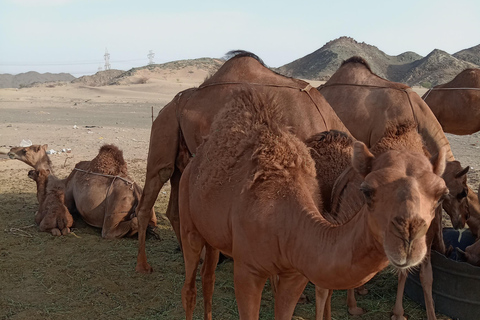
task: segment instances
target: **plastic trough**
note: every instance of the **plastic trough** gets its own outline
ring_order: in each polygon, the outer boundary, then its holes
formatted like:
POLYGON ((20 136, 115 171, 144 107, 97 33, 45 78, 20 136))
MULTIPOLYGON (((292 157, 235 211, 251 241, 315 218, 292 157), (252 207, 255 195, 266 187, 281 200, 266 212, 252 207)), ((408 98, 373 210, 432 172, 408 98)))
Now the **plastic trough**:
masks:
MULTIPOLYGON (((462 320, 480 320, 480 267, 476 267, 464 262, 458 262, 448 258, 436 251, 432 251, 431 259, 433 274, 433 286, 432 291, 435 304, 435 310, 452 318, 462 320)), ((423 292, 418 273, 408 275, 404 293, 414 301, 425 306, 423 292)))

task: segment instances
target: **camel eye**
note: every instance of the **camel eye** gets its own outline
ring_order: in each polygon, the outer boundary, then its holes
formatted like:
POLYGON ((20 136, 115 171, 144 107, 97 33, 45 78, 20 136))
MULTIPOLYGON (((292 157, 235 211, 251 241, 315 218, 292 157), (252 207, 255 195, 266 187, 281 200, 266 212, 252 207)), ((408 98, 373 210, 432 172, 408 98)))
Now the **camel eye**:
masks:
POLYGON ((375 193, 375 189, 368 185, 367 183, 363 182, 360 187, 360 191, 363 193, 367 204, 370 205, 372 204, 374 195, 375 193))
POLYGON ((460 200, 466 197, 467 197, 468 191, 469 190, 464 189, 461 193, 457 194, 457 199, 460 200))

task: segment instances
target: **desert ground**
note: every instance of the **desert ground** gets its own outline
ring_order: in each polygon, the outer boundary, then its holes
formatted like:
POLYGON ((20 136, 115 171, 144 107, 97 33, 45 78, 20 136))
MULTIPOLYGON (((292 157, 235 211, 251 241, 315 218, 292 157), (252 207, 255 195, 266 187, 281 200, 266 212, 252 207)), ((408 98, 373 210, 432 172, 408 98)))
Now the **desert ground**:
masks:
MULTIPOLYGON (((151 237, 147 241, 147 256, 155 271, 152 275, 135 274, 137 239, 102 240, 99 229, 88 226, 78 218, 70 235, 58 237, 39 231, 34 222, 34 213, 37 209, 35 183, 27 177, 29 167, 24 163, 2 157, 0 164, 0 319, 182 319, 181 288, 183 284, 183 259, 171 227, 164 216, 168 199, 169 185, 163 188, 154 208, 159 220, 160 241, 151 237)), ((57 176, 64 179, 78 161, 92 159, 103 144, 114 143, 122 149, 132 177, 143 187, 153 109, 154 116, 181 90, 200 84, 207 75, 198 70, 189 72, 151 77, 145 83, 98 87, 90 87, 74 84, 17 89, 0 89, 0 146, 18 146, 23 139, 30 140, 34 144, 48 144, 48 150, 72 149, 70 153, 57 153, 50 156, 57 176)), ((366 285, 369 290, 369 294, 358 298, 359 306, 366 308, 368 313, 360 317, 348 316, 345 305, 346 291, 335 292, 332 306, 334 319, 388 319, 394 302, 397 276, 392 269, 387 268, 366 285)), ((232 262, 227 260, 218 266, 214 298, 214 319, 238 319, 234 295, 232 262)), ((455 156, 464 165, 470 165, 469 184, 476 191, 479 184, 480 160, 477 156, 480 148, 480 134, 468 136, 448 136, 455 156)), ((306 292, 309 302, 299 305, 295 312, 295 319, 314 319, 314 287, 308 284, 306 292)), ((262 299, 261 319, 273 319, 273 299, 268 281, 262 299)), ((424 319, 426 315, 421 306, 404 297, 404 308, 411 319, 424 319)), ((203 319, 202 296, 199 290, 195 319, 203 319)), ((421 95, 425 89, 415 88, 421 95)), ((201 282, 198 276, 198 286, 201 291, 201 282)), ((439 319, 450 319, 439 314, 439 319)))

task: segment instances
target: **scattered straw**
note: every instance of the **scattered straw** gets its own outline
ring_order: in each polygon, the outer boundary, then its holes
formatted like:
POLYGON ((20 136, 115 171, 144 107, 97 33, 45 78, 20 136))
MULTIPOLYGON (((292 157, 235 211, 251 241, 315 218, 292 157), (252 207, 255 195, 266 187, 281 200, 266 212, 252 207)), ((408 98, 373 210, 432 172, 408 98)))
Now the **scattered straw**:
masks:
POLYGON ((35 223, 31 225, 17 228, 15 227, 8 229, 6 229, 3 231, 12 233, 14 235, 32 238, 33 236, 33 235, 25 230, 26 229, 33 227, 35 227, 35 223))

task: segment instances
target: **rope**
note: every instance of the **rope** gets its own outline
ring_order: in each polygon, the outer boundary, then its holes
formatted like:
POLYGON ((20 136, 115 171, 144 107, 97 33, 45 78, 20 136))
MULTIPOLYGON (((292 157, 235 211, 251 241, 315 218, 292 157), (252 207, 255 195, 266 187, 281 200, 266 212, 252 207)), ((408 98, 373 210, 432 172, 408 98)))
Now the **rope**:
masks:
POLYGON ((305 87, 304 88, 300 88, 296 86, 269 84, 250 82, 215 82, 208 84, 199 86, 198 89, 203 89, 209 87, 223 85, 244 85, 259 86, 279 88, 287 88, 301 91, 306 93, 315 106, 323 121, 326 129, 327 130, 329 129, 327 125, 326 121, 319 107, 313 98, 310 93, 310 91, 313 87, 309 84, 305 87))
POLYGON ((470 90, 479 90, 480 92, 480 88, 471 88, 467 87, 453 88, 445 88, 441 87, 439 88, 430 88, 426 93, 422 99, 425 101, 428 96, 429 95, 431 91, 436 90, 470 90))
POLYGON ((74 168, 74 171, 75 170, 89 174, 90 174, 107 177, 109 178, 113 178, 112 185, 115 180, 115 179, 119 179, 123 180, 126 184, 131 186, 130 189, 133 190, 134 181, 131 181, 122 177, 118 176, 103 174, 95 172, 85 170, 77 168, 74 168))

